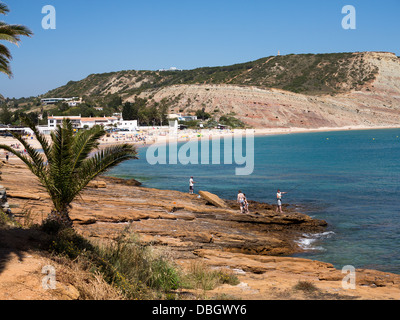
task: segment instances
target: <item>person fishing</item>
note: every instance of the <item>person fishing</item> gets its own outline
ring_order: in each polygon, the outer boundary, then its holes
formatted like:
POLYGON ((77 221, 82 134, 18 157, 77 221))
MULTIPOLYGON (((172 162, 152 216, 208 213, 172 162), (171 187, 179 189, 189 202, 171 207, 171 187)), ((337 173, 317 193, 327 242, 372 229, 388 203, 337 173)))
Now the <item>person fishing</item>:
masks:
POLYGON ((189 194, 193 194, 194 192, 194 183, 195 183, 193 179, 193 176, 191 176, 189 180, 189 194))
POLYGON ((276 212, 278 212, 283 213, 282 208, 282 196, 283 194, 287 194, 287 192, 281 192, 278 188, 277 192, 276 197, 277 195, 277 207, 276 212))

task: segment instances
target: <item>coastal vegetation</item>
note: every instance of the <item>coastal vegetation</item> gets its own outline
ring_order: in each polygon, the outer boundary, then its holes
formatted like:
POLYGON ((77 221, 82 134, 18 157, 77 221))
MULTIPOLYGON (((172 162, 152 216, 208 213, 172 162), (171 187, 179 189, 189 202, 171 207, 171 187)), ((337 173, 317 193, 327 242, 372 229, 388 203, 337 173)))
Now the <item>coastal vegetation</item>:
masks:
POLYGON ((0 104, 0 123, 7 125, 22 125, 21 117, 28 118, 33 122, 40 125, 48 125, 48 116, 71 116, 94 117, 110 117, 117 113, 122 113, 123 120, 138 120, 141 125, 166 125, 168 122, 167 116, 169 108, 171 104, 164 100, 157 102, 153 100, 138 97, 132 102, 123 102, 121 98, 118 94, 111 94, 101 98, 85 97, 83 102, 75 106, 70 106, 64 102, 59 102, 54 105, 48 106, 42 106, 40 100, 18 99, 4 99, 0 104))
POLYGON ((150 101, 144 98, 136 97, 134 102, 127 102, 123 105, 122 110, 122 118, 125 120, 137 120, 142 125, 166 125, 168 124, 168 120, 167 116, 168 112, 168 106, 165 100, 163 100, 160 102, 150 101))
MULTIPOLYGON (((18 45, 21 41, 21 36, 31 37, 33 34, 31 30, 25 26, 13 24, 7 24, 6 22, 0 21, 0 40, 9 42, 10 43, 18 45)), ((0 71, 12 78, 12 73, 10 63, 12 57, 11 53, 8 48, 4 45, 0 43, 0 71)), ((9 13, 9 9, 7 5, 1 2, 0 3, 0 15, 5 15, 9 13)))

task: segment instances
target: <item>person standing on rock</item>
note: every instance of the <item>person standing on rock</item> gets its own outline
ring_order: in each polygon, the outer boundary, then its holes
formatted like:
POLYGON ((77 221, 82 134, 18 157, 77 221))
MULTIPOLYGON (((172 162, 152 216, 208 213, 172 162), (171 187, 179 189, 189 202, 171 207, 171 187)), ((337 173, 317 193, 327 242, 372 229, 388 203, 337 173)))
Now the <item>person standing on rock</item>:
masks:
POLYGON ((282 213, 283 213, 282 208, 282 195, 288 193, 286 192, 281 192, 278 188, 277 193, 277 207, 276 211, 282 213))
POLYGON ((240 189, 238 192, 237 201, 239 204, 241 213, 244 213, 245 207, 245 196, 240 189))
POLYGON ((244 196, 244 212, 245 214, 249 214, 249 204, 247 200, 245 193, 244 196))
POLYGON ((193 179, 193 177, 194 176, 190 177, 189 184, 189 194, 193 194, 194 192, 194 183, 195 183, 193 179))

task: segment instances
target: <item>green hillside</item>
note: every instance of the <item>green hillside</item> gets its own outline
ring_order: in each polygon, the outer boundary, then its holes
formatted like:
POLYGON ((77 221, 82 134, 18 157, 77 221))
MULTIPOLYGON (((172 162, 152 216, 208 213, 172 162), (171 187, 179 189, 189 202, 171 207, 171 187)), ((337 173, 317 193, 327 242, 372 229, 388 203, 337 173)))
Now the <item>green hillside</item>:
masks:
POLYGON ((173 71, 140 71, 132 70, 90 75, 85 79, 78 81, 70 81, 66 85, 50 91, 43 96, 46 97, 95 96, 103 96, 109 93, 117 93, 122 96, 136 94, 146 90, 152 90, 172 85, 185 84, 229 84, 243 86, 255 86, 263 88, 277 88, 294 92, 314 95, 339 93, 355 89, 374 79, 379 70, 365 61, 364 53, 334 53, 332 54, 305 54, 268 57, 245 63, 219 67, 204 67, 191 70, 173 71))

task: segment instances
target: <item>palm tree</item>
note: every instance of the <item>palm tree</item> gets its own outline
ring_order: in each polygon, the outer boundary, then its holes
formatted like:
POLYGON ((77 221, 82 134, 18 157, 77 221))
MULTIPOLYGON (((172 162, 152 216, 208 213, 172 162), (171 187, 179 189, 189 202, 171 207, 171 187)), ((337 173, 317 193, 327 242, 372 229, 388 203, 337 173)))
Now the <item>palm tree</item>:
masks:
MULTIPOLYGON (((21 25, 11 25, 4 22, 0 20, 0 40, 4 40, 17 45, 21 42, 20 36, 26 36, 30 37, 34 34, 26 27, 21 25)), ((12 74, 10 66, 10 60, 13 58, 8 48, 4 45, 0 43, 0 72, 7 74, 11 78, 12 74)), ((9 11, 9 10, 6 4, 0 2, 0 14, 6 15, 9 11)))
POLYGON ((107 170, 128 159, 137 159, 137 154, 135 146, 128 144, 116 145, 99 149, 99 139, 107 133, 101 126, 95 126, 90 129, 75 133, 70 119, 64 119, 62 125, 57 127, 51 134, 51 144, 39 131, 31 120, 25 117, 21 120, 29 126, 42 148, 43 153, 39 152, 23 139, 21 135, 11 133, 21 143, 26 151, 27 155, 23 155, 18 151, 6 145, 0 145, 0 149, 3 149, 15 155, 25 163, 33 174, 37 176, 41 184, 47 191, 52 201, 54 207, 48 218, 56 221, 67 227, 72 227, 72 222, 69 216, 70 205, 91 180, 107 170))

